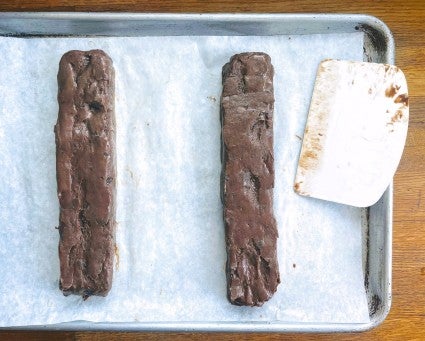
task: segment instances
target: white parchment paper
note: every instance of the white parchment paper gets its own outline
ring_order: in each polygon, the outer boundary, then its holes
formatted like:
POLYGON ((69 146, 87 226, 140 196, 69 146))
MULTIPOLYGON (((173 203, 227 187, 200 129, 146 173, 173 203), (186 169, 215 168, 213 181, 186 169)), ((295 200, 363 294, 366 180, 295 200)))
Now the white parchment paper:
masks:
POLYGON ((0 326, 36 325, 78 320, 101 321, 247 321, 320 322, 369 322, 362 270, 361 209, 297 196, 292 189, 310 99, 318 63, 325 58, 362 60, 363 33, 301 36, 239 37, 149 37, 127 38, 0 38, 0 270, 0 326), (117 242, 119 257, 112 290, 106 298, 93 297, 84 302, 79 296, 64 297, 58 288, 59 266, 57 247, 58 201, 56 195, 54 126, 58 112, 56 76, 61 55, 71 49, 86 49, 102 48, 112 57, 116 71, 116 103, 118 170, 117 242), (220 137, 219 102, 221 91, 221 68, 233 54, 246 51, 262 51, 270 54, 275 70, 275 162, 276 176, 274 208, 280 234, 278 249, 282 282, 273 298, 261 308, 237 307, 229 304, 226 295, 224 226, 220 198, 220 137))

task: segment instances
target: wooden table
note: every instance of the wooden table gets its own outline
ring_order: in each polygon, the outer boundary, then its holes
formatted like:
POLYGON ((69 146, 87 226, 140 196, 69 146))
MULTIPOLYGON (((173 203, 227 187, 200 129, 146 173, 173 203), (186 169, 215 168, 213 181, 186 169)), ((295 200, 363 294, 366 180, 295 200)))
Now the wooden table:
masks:
POLYGON ((158 1, 148 0, 78 0, 74 2, 63 0, 19 0, 11 3, 0 2, 0 11, 123 11, 148 12, 221 12, 342 13, 358 13, 374 15, 384 21, 393 32, 396 44, 396 64, 403 69, 408 81, 410 97, 410 127, 405 151, 395 178, 394 218, 393 237, 393 301, 390 314, 381 326, 369 332, 358 334, 324 334, 320 335, 308 334, 206 334, 158 333, 154 334, 144 333, 30 332, 0 332, 0 339, 11 340, 89 340, 176 339, 200 339, 227 340, 240 338, 254 340, 323 340, 331 338, 346 340, 425 340, 425 72, 425 0, 368 1, 362 0, 352 1, 342 4, 337 0, 320 0, 278 1, 272 0, 242 1, 188 0, 180 2, 175 0, 158 1))

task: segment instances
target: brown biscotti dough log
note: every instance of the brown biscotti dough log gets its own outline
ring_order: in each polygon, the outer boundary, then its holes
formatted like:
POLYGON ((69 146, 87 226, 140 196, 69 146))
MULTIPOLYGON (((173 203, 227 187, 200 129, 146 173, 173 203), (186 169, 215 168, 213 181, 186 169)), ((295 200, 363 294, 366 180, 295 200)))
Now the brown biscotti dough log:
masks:
POLYGON ((269 55, 262 53, 242 53, 234 56, 223 68, 223 90, 221 100, 222 140, 222 160, 223 164, 222 183, 222 196, 224 207, 224 217, 226 233, 228 298, 231 303, 237 305, 260 306, 272 296, 280 282, 276 248, 278 233, 273 211, 274 164, 273 143, 273 113, 274 105, 273 82, 273 69, 269 55))
POLYGON ((111 58, 100 49, 90 51, 70 51, 63 55, 59 65, 58 80, 58 95, 59 111, 57 123, 55 127, 56 150, 57 189, 60 206, 59 228, 60 288, 65 295, 78 294, 86 298, 92 295, 106 296, 111 287, 115 246, 115 203, 116 181, 115 130, 114 101, 114 71, 111 58))

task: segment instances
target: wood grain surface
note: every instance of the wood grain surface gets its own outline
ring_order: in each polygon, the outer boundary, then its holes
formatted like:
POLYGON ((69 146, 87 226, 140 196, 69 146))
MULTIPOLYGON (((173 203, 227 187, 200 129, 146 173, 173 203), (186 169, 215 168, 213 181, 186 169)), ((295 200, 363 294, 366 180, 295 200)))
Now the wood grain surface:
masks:
POLYGON ((405 151, 395 178, 393 242, 393 301, 390 314, 383 324, 372 331, 356 334, 224 334, 144 333, 34 332, 20 332, 6 331, 0 332, 0 339, 9 340, 159 340, 165 339, 182 340, 200 340, 204 339, 219 340, 241 339, 246 340, 324 340, 336 338, 342 340, 425 340, 425 71, 425 0, 370 1, 362 0, 342 2, 335 0, 324 0, 276 1, 272 0, 242 1, 187 0, 183 2, 175 0, 144 0, 140 1, 122 0, 79 0, 74 2, 57 0, 20 0, 12 2, 0 0, 0 11, 108 11, 159 12, 240 12, 321 13, 357 13, 374 15, 384 21, 394 33, 396 48, 396 63, 404 72, 408 81, 410 97, 410 126, 405 151))

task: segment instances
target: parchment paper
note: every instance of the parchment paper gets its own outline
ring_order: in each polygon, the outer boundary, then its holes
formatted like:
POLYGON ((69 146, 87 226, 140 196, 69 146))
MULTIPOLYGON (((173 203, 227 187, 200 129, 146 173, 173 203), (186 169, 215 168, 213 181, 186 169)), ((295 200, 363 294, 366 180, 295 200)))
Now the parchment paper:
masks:
POLYGON ((29 39, 4 37, 0 39, 0 225, 0 326, 47 324, 77 320, 102 321, 277 321, 300 322, 368 322, 369 318, 362 270, 361 209, 300 197, 293 192, 292 186, 317 66, 323 58, 362 60, 363 33, 302 36, 238 37, 150 37, 128 38, 35 38, 29 39), (102 48, 112 57, 116 71, 116 103, 118 170, 117 244, 119 256, 112 289, 107 298, 93 297, 84 302, 79 296, 64 297, 58 288, 59 266, 57 251, 58 241, 58 202, 56 194, 54 126, 58 112, 56 76, 60 57, 68 50, 102 48), (262 51, 270 54, 275 70, 275 166, 276 172, 274 208, 280 234, 278 249, 282 282, 273 298, 261 308, 237 307, 229 304, 226 297, 224 226, 220 198, 220 137, 219 102, 221 91, 221 68, 233 54, 245 51, 262 51))

